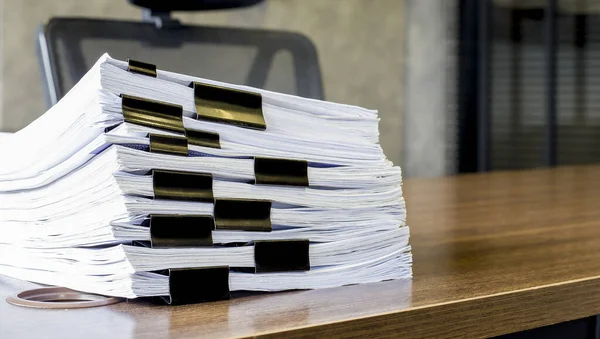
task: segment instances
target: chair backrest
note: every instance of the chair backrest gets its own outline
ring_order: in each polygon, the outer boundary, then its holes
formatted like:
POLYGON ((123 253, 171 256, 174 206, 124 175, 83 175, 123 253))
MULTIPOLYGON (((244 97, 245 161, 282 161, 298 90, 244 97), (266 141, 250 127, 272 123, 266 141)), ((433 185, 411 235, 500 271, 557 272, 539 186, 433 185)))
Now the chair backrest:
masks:
POLYGON ((105 51, 114 58, 123 59, 129 58, 155 64, 161 69, 227 82, 245 85, 318 99, 323 99, 321 76, 316 49, 309 39, 297 33, 263 30, 180 25, 176 20, 161 26, 151 22, 138 22, 90 19, 84 18, 54 18, 41 28, 38 34, 38 51, 42 75, 49 105, 55 104, 77 82, 105 51))
POLYGON ((214 10, 219 10, 253 6, 259 3, 263 2, 263 0, 179 0, 175 1, 155 0, 128 0, 131 4, 153 11, 171 12, 172 11, 191 11, 214 10))

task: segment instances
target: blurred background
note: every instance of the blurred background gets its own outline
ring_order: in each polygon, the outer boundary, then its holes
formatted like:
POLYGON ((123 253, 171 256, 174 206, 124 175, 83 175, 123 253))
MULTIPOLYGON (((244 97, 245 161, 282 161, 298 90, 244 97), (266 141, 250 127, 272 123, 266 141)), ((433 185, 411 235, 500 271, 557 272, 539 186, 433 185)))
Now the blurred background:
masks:
POLYGON ((379 110, 382 147, 391 161, 403 167, 405 176, 435 176, 459 173, 600 162, 600 2, 596 0, 266 0, 143 1, 126 0, 0 0, 0 132, 14 132, 34 120, 75 83, 83 69, 87 69, 105 51, 115 58, 130 58, 156 63, 159 68, 227 81, 366 107, 379 110), (192 11, 184 7, 167 14, 164 7, 191 4, 208 7, 232 7, 235 2, 242 7, 192 11), (270 71, 261 79, 262 68, 270 71), (73 17, 85 20, 65 20, 73 17))

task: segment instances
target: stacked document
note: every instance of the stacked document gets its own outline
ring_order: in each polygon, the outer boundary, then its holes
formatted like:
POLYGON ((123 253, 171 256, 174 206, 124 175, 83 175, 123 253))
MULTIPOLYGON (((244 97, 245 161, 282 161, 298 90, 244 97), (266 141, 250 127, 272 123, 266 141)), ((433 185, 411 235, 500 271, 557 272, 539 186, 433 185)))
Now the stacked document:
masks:
POLYGON ((322 288, 410 277, 412 261, 401 182, 401 170, 386 159, 378 142, 378 119, 376 111, 282 94, 156 70, 157 66, 137 61, 118 61, 105 54, 64 98, 29 126, 0 140, 0 274, 26 280, 98 294, 130 298, 159 296, 172 303, 187 303, 227 298, 235 290, 266 291, 322 288))

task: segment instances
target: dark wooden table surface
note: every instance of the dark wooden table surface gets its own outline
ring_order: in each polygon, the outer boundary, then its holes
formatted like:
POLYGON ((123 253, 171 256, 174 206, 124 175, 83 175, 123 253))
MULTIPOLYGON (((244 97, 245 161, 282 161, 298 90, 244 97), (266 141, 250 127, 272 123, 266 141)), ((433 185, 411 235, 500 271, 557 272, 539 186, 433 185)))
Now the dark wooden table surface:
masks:
POLYGON ((75 310, 37 310, 12 306, 3 301, 6 296, 35 285, 0 276, 0 338, 27 337, 95 338, 172 337, 318 336, 322 337, 343 336, 369 337, 384 335, 406 338, 439 337, 481 337, 498 335, 600 314, 600 166, 590 166, 461 176, 444 178, 407 180, 404 185, 414 254, 414 279, 410 281, 395 281, 330 289, 246 296, 227 301, 179 307, 157 306, 144 302, 128 302, 100 308, 75 310))

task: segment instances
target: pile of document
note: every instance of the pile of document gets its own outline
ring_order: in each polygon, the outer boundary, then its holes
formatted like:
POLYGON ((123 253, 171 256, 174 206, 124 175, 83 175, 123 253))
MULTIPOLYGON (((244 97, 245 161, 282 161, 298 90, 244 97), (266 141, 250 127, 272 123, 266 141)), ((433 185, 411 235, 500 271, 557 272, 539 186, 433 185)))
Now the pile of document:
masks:
POLYGON ((26 280, 98 294, 130 298, 159 296, 174 304, 225 299, 235 290, 270 291, 322 288, 411 277, 412 261, 401 182, 401 170, 386 159, 378 142, 378 120, 377 111, 282 94, 156 70, 157 66, 137 61, 118 61, 105 54, 64 98, 29 126, 0 140, 0 274, 26 280))

